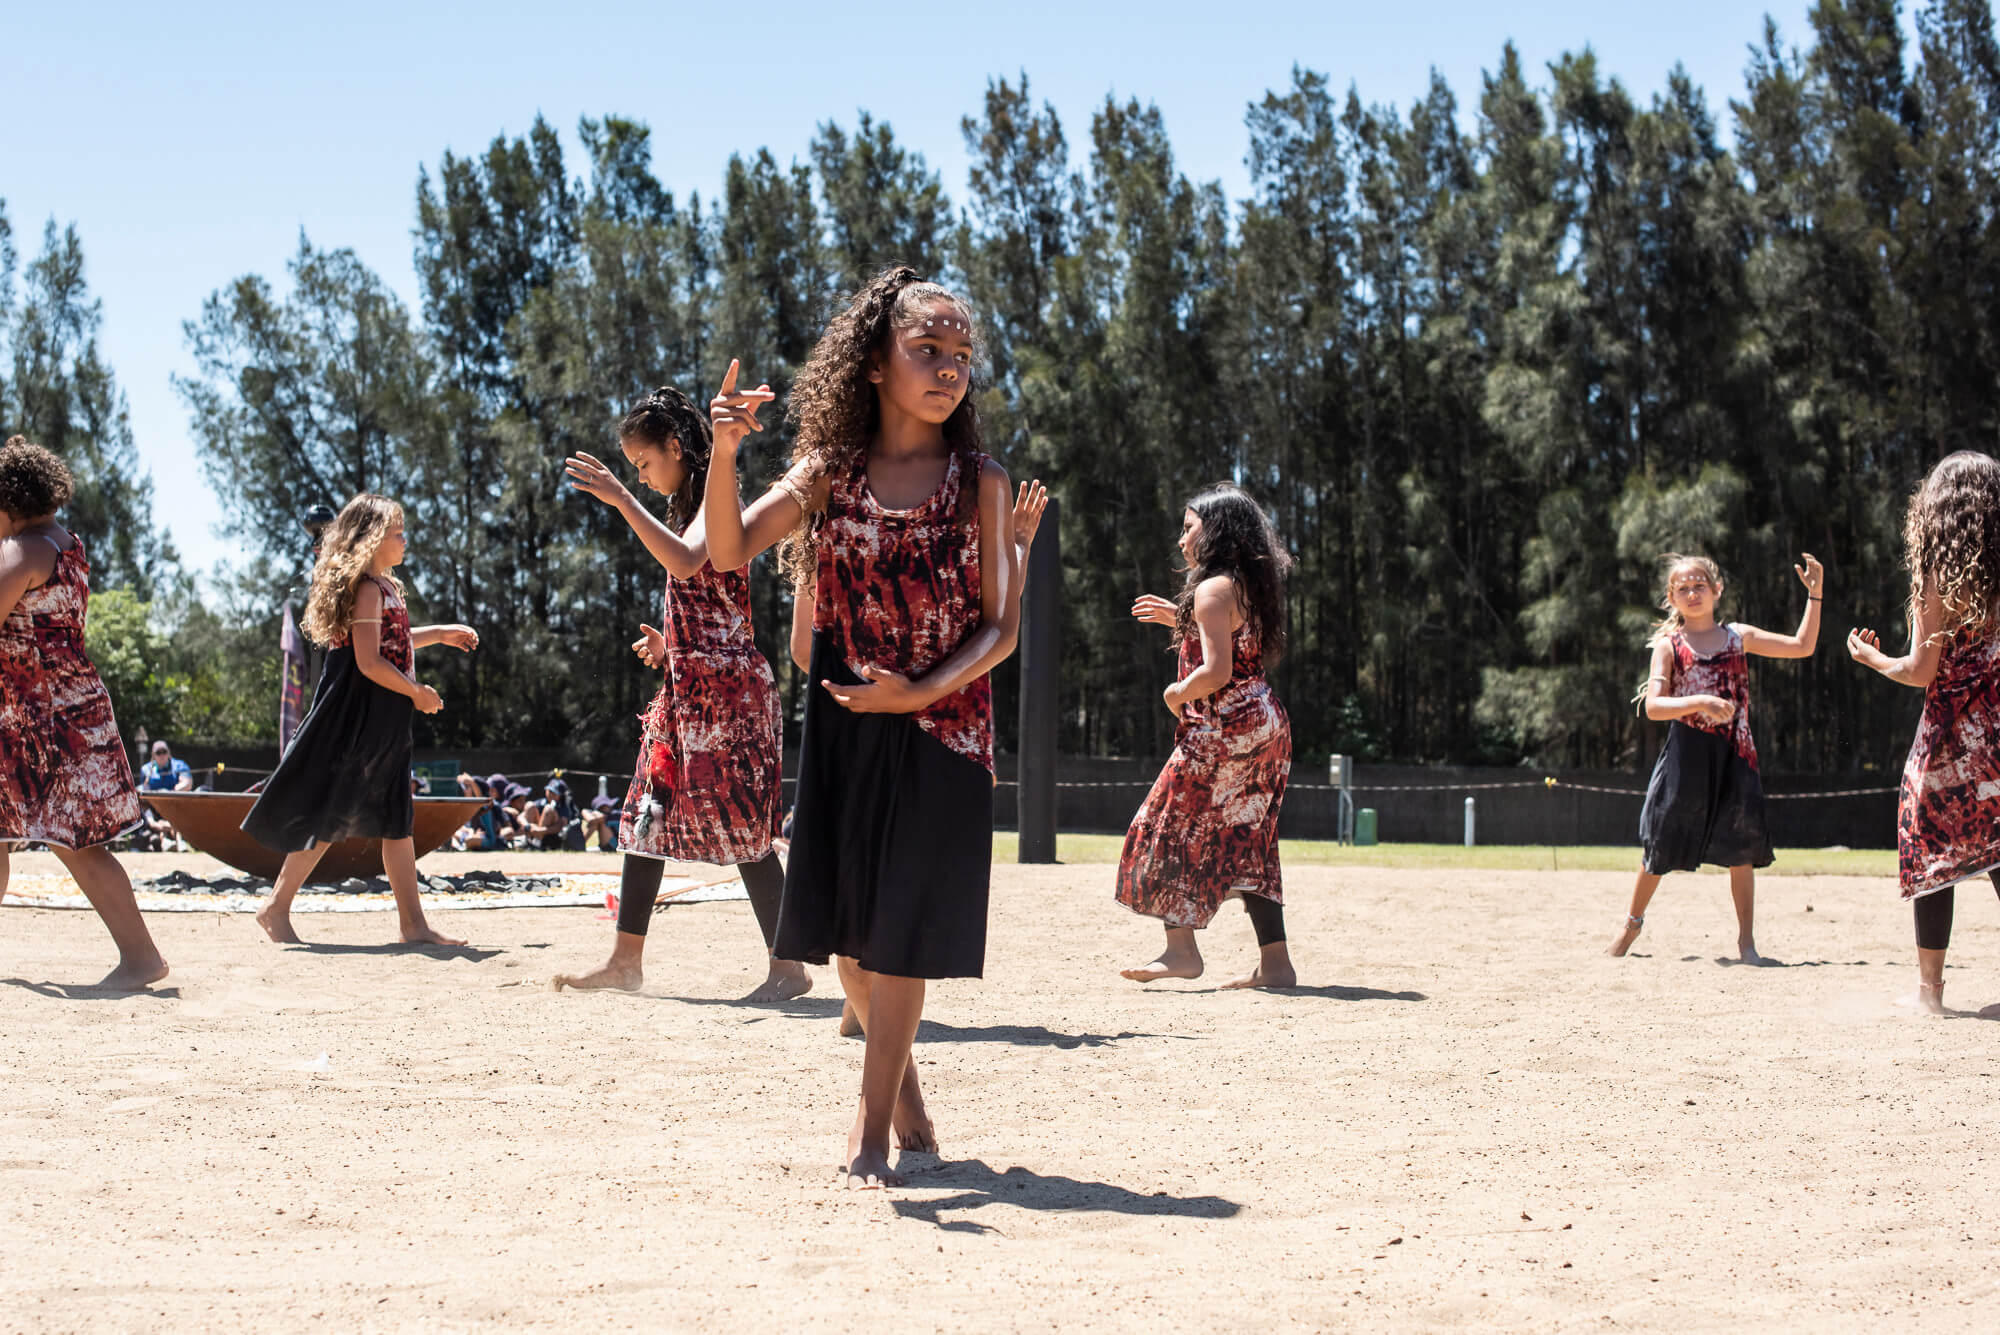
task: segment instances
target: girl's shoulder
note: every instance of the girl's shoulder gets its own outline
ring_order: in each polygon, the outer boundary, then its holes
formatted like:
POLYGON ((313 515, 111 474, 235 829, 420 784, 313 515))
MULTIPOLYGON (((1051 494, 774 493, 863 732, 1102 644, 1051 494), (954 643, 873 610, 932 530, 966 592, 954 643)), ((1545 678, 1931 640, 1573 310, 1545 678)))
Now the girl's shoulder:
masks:
POLYGON ((1215 574, 1202 579, 1195 587, 1193 598, 1193 609, 1196 616, 1226 614, 1233 628, 1248 622, 1248 612, 1237 580, 1229 574, 1215 574))

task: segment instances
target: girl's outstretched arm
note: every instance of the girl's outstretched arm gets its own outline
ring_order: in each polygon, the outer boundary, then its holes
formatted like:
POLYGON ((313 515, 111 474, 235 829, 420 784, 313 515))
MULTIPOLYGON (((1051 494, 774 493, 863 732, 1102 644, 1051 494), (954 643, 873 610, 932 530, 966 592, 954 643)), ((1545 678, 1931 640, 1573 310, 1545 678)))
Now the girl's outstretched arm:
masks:
POLYGON ((454 623, 414 627, 411 632, 413 648, 422 648, 441 643, 468 653, 478 647, 478 633, 468 625, 454 623))
POLYGON ((349 633, 357 668, 369 680, 382 688, 410 698, 421 713, 437 713, 442 702, 432 688, 422 685, 387 661, 380 652, 383 600, 380 588, 372 580, 363 583, 357 592, 349 633))
POLYGON ((697 573, 709 558, 699 514, 684 535, 676 533, 645 507, 601 460, 580 451, 565 461, 565 473, 573 487, 616 508, 655 559, 676 578, 687 579, 697 573))
POLYGON ((1734 705, 1721 697, 1707 694, 1675 697, 1664 694, 1671 680, 1673 650, 1670 643, 1663 640, 1655 646, 1644 699, 1646 717, 1656 721, 1666 721, 1699 715, 1717 723, 1727 722, 1734 714, 1734 705))
POLYGON ((1892 657, 1881 651, 1879 637, 1872 629, 1858 628, 1851 630, 1847 638, 1848 649, 1854 660, 1896 682, 1919 689, 1927 688, 1936 676, 1942 643, 1937 629, 1942 623, 1942 607, 1934 592, 1926 588, 1914 601, 1911 616, 1911 648, 1902 657, 1892 657))
POLYGON ((29 591, 46 583, 53 573, 57 552, 51 544, 44 542, 24 542, 19 537, 0 540, 0 621, 10 615, 21 597, 29 591))
POLYGON ((1797 630, 1793 635, 1777 634, 1739 623, 1736 628, 1747 653, 1776 658, 1807 658, 1815 652, 1820 623, 1823 574, 1821 563, 1809 553, 1803 553, 1803 564, 1793 568, 1808 592, 1806 606, 1797 630))
POLYGON ((775 397, 767 385, 741 393, 735 388, 740 364, 733 360, 710 407, 713 442, 702 507, 710 561, 718 571, 736 570, 781 540, 803 519, 809 501, 816 506, 824 504, 828 483, 812 476, 799 465, 748 507, 742 505, 738 489, 737 454, 742 439, 751 432, 764 430, 755 413, 775 397))
POLYGON ((1186 704, 1212 695, 1227 685, 1233 671, 1233 639, 1236 619, 1239 613, 1239 601, 1234 582, 1225 574, 1205 579, 1195 590, 1192 615, 1202 648, 1202 665, 1186 677, 1171 684, 1163 694, 1163 700, 1177 719, 1186 704))
POLYGON ((1018 641, 1020 602, 1014 587, 1015 561, 1011 482, 1004 470, 995 462, 983 468, 979 483, 981 590, 982 622, 959 647, 922 677, 915 680, 868 665, 856 666, 864 684, 856 686, 822 683, 845 708, 864 713, 908 713, 923 708, 974 681, 1012 653, 1018 641))

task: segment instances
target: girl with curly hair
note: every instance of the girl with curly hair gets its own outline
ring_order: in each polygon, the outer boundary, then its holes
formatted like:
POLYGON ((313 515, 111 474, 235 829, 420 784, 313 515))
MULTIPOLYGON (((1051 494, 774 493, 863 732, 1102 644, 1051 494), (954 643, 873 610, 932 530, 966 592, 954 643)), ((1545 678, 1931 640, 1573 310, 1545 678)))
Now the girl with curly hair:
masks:
POLYGON ((1207 927, 1225 898, 1240 897, 1259 943, 1259 965, 1229 988, 1292 987, 1297 980, 1286 942, 1277 828, 1291 761, 1290 719, 1265 678, 1265 666, 1281 658, 1285 647, 1284 582, 1292 562, 1264 511, 1239 487, 1223 484, 1206 489, 1186 503, 1178 546, 1187 573, 1177 600, 1142 594, 1132 606, 1136 619, 1172 628, 1179 669, 1163 700, 1177 721, 1174 751, 1131 823, 1119 865, 1116 899, 1137 913, 1162 920, 1166 948, 1152 963, 1121 971, 1134 981, 1200 977, 1205 970, 1195 933, 1207 927))
POLYGON ((382 496, 364 493, 351 499, 323 534, 302 625, 304 633, 329 651, 307 716, 241 827, 267 846, 287 853, 270 901, 256 917, 273 942, 298 944, 289 916, 293 900, 330 844, 349 839, 377 839, 398 911, 403 942, 461 946, 428 926, 419 896, 413 844, 414 802, 411 785, 413 709, 434 715, 443 707, 436 691, 413 677, 414 650, 437 643, 470 652, 479 642, 474 629, 459 624, 411 627, 401 584, 390 573, 406 553, 402 507, 382 496))
MULTIPOLYGON (((734 362, 711 406, 715 453, 705 506, 711 560, 731 568, 783 540, 785 567, 813 606, 811 668, 791 850, 777 935, 778 956, 817 963, 836 958, 843 987, 866 1036, 861 1098, 845 1155, 849 1186, 901 1185, 889 1162, 892 1133, 903 1150, 935 1151, 936 1139, 910 1055, 929 980, 982 974, 992 833, 992 705, 988 672, 1014 649, 1017 637, 1020 540, 1005 470, 983 453, 972 391, 978 352, 973 317, 964 302, 906 266, 879 273, 833 318, 794 384, 788 411, 796 432, 792 467, 769 491, 745 509, 736 494, 736 451, 772 395, 768 386, 739 393, 734 362)), ((1039 514, 1026 487, 1019 502, 1039 514)))
POLYGON ((129 878, 106 844, 142 823, 141 807, 107 690, 84 649, 90 567, 81 541, 55 520, 74 490, 69 470, 55 454, 16 435, 0 448, 0 894, 4 894, 9 872, 7 849, 12 842, 41 841, 55 853, 106 926, 119 950, 120 964, 98 984, 111 990, 139 990, 165 977, 169 971, 138 909, 129 878))
POLYGON ((1718 566, 1705 556, 1670 553, 1661 558, 1663 619, 1651 635, 1652 669, 1640 695, 1647 718, 1670 721, 1669 731, 1649 783, 1639 819, 1643 858, 1624 925, 1605 953, 1622 958, 1642 930, 1645 911, 1663 878, 1670 871, 1695 871, 1704 863, 1728 867, 1739 932, 1739 956, 1745 964, 1764 964, 1754 944, 1754 871, 1773 862, 1755 746, 1750 731, 1748 657, 1805 658, 1816 650, 1824 576, 1821 563, 1808 552, 1793 570, 1806 588, 1807 606, 1794 634, 1778 634, 1744 623, 1719 623, 1715 615, 1724 587, 1718 566))
POLYGON ((1853 659, 1897 683, 1925 690, 1923 709, 1902 777, 1898 811, 1900 897, 1913 903, 1920 978, 1913 1002, 1931 1014, 1943 1014, 1943 973, 1953 920, 1956 883, 1984 874, 2000 889, 2000 884, 2000 738, 2000 463, 1982 453, 1963 451, 1945 457, 1915 491, 1907 508, 1904 533, 1905 558, 1911 577, 1909 652, 1897 658, 1883 653, 1876 631, 1856 628, 1847 639, 1853 659))
POLYGON ((620 423, 618 445, 643 485, 667 497, 672 526, 656 518, 602 461, 581 452, 565 462, 571 485, 615 508, 666 572, 661 629, 643 624, 633 650, 647 666, 663 672, 661 686, 642 720, 642 743, 621 819, 623 862, 615 943, 608 963, 589 974, 556 976, 556 988, 636 990, 643 982, 642 957, 666 859, 738 866, 766 946, 767 979, 745 999, 756 1002, 785 1001, 810 991, 814 980, 804 965, 771 954, 785 874, 773 844, 782 824, 780 706, 771 667, 754 643, 748 573, 741 567, 720 569, 710 559, 701 509, 712 446, 708 419, 682 391, 662 386, 632 408, 620 423))

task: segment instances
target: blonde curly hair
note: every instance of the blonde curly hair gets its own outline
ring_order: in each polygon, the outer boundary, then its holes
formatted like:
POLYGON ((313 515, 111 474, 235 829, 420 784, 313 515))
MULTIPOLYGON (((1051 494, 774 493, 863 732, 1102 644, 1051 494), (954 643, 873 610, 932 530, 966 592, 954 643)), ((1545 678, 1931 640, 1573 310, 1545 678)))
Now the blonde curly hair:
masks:
POLYGON ((1911 495, 1904 523, 1905 562, 1911 574, 1913 606, 1926 590, 1936 592, 1945 620, 1934 635, 1941 639, 1963 630, 1981 636, 1994 630, 2000 611, 2000 499, 2000 462, 1981 452, 1959 451, 1943 458, 1911 495))
MULTIPOLYGON (((350 500, 323 534, 300 630, 320 645, 332 646, 345 642, 350 631, 357 594, 382 541, 404 518, 401 506, 377 494, 361 493, 350 500)), ((402 585, 391 576, 387 580, 400 596, 402 585)))

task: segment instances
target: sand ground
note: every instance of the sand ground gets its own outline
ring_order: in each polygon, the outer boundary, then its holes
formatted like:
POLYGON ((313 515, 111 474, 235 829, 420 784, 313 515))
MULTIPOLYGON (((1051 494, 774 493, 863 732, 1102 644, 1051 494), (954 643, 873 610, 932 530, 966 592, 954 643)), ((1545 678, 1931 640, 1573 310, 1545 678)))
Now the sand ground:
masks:
MULTIPOLYGON (((464 912, 435 919, 475 945, 451 952, 392 948, 386 914, 301 916, 312 949, 270 946, 247 917, 159 914, 151 922, 175 973, 154 995, 113 999, 74 988, 110 967, 109 943, 90 914, 0 909, 0 1327, 9 1330, 1229 1330, 1881 1329, 1884 1316, 1919 1319, 1926 1335, 2000 1325, 2000 1166, 1983 1142, 2000 1085, 2000 1028, 1972 1017, 1923 1022, 1889 1004, 1914 981, 1909 918, 1880 879, 1765 877, 1759 943, 1787 968, 1733 967, 1726 882, 1715 876, 1670 879, 1632 959, 1602 958, 1629 884, 1616 874, 1297 868, 1287 912, 1304 987, 1279 995, 1211 990, 1252 958, 1250 930, 1233 905, 1206 936, 1210 978, 1142 990, 1114 972, 1151 955, 1158 933, 1109 903, 1109 867, 997 868, 987 978, 935 985, 918 1049, 945 1157, 908 1156, 909 1190, 847 1194, 834 1176, 858 1081, 861 1044, 835 1037, 836 984, 785 1006, 735 1004, 763 973, 747 904, 683 905, 657 919, 643 994, 553 994, 548 976, 598 961, 612 930, 591 908, 464 912)), ((1947 999, 1971 1011, 2000 1000, 2000 912, 1989 895, 1965 893, 1947 999)))

